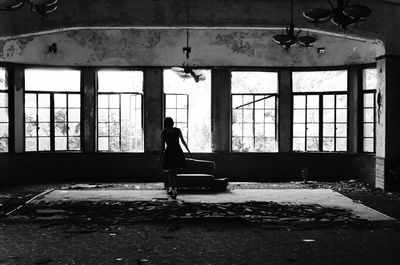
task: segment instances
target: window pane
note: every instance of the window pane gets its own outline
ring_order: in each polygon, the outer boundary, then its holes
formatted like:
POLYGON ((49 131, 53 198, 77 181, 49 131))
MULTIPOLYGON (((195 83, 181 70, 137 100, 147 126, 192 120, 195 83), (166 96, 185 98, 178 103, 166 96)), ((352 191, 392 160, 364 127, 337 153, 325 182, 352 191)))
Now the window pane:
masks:
POLYGON ((26 137, 37 136, 37 128, 36 123, 25 123, 25 135, 26 137))
POLYGON ((305 121, 305 110, 294 110, 293 122, 296 123, 304 123, 305 121))
POLYGON ((306 105, 305 104, 305 100, 306 96, 303 96, 297 95, 293 97, 293 105, 295 109, 300 108, 300 109, 304 109, 306 105))
POLYGON ((334 108, 335 104, 334 99, 335 101, 335 96, 333 95, 324 95, 323 98, 323 107, 326 108, 334 108))
POLYGON ((233 137, 238 136, 242 136, 242 124, 241 124, 236 123, 232 125, 232 135, 233 137))
POLYGON ((337 95, 336 102, 336 107, 339 108, 347 108, 347 95, 337 95))
POLYGON ((276 127, 275 129, 275 124, 265 124, 265 136, 269 137, 273 137, 277 136, 275 134, 276 127))
POLYGON ((166 108, 175 109, 177 107, 176 96, 177 95, 166 95, 166 100, 165 105, 166 103, 166 108))
POLYGON ((186 109, 187 107, 187 96, 185 95, 178 95, 177 98, 177 108, 181 108, 186 109))
POLYGON ((253 124, 252 124, 247 123, 243 124, 243 136, 252 137, 253 135, 253 124))
POLYGON ((9 121, 8 112, 8 108, 0 108, 0 122, 7 122, 9 121))
POLYGON ((316 92, 339 91, 347 91, 347 71, 343 70, 344 71, 319 71, 297 72, 293 72, 292 76, 293 78, 293 92, 316 92))
POLYGON ((39 108, 38 111, 38 118, 39 122, 50 122, 50 108, 39 108))
POLYGON ((108 109, 99 109, 98 112, 98 121, 101 122, 108 122, 109 120, 108 113, 108 109))
POLYGON ((110 109, 109 112, 110 121, 113 122, 119 122, 120 120, 120 110, 118 109, 110 109))
POLYGON ((8 107, 8 94, 6 93, 0 93, 0 107, 8 107))
POLYGON ((278 78, 276 72, 244 72, 234 71, 230 74, 232 74, 232 87, 231 92, 234 93, 277 93, 277 88, 278 78))
POLYGON ((336 141, 336 151, 346 151, 347 149, 347 140, 344 138, 337 138, 336 141))
POLYGON ((334 110, 332 109, 324 109, 323 113, 324 117, 323 115, 323 121, 326 122, 334 122, 334 110))
POLYGON ((80 137, 69 137, 68 142, 68 149, 72 151, 79 151, 81 148, 80 141, 80 137))
POLYGON ((264 123, 264 110, 255 110, 255 122, 258 123, 264 123))
POLYGON ((4 137, 8 138, 9 137, 9 133, 8 124, 6 123, 0 123, 0 138, 4 138, 4 137))
POLYGON ((374 137, 374 124, 368 123, 369 124, 364 124, 364 137, 374 137))
POLYGON ((68 121, 71 122, 79 122, 80 120, 80 109, 69 109, 68 112, 68 121))
POLYGON ((369 109, 364 109, 364 122, 374 122, 374 109, 373 109, 367 108, 369 109))
POLYGON ((39 130, 39 134, 37 135, 42 136, 50 136, 50 123, 38 123, 39 130))
POLYGON ((307 122, 316 123, 320 122, 319 121, 319 109, 309 109, 311 110, 307 110, 307 122))
POLYGON ((108 146, 108 137, 98 137, 98 150, 103 151, 105 151, 109 149, 108 146))
POLYGON ((64 108, 58 108, 54 109, 54 116, 55 122, 66 122, 67 120, 66 109, 64 108))
POLYGON ((318 151, 319 149, 319 141, 318 137, 307 137, 307 151, 318 151))
POLYGON ((307 136, 318 136, 319 134, 319 125, 317 124, 307 124, 307 136))
POLYGON ((323 140, 323 151, 334 151, 334 138, 328 137, 324 137, 323 140))
POLYGON ((55 123, 55 136, 66 136, 67 134, 67 129, 68 127, 66 123, 55 123))
POLYGON ((101 136, 108 136, 108 123, 98 123, 98 135, 101 136))
POLYGON ((336 121, 339 122, 347 122, 347 109, 337 109, 336 116, 336 121))
POLYGON ((374 152, 374 139, 372 138, 364 138, 364 144, 363 151, 366 152, 374 152))
POLYGON ((50 151, 50 137, 40 137, 38 138, 39 142, 39 151, 50 151))
POLYGON ((304 151, 305 149, 305 138, 294 138, 293 141, 293 150, 296 151, 304 151))
POLYGON ((25 140, 25 150, 28 151, 37 151, 37 142, 36 138, 27 137, 25 140))
POLYGON ((376 90, 377 88, 377 69, 375 68, 371 68, 369 69, 364 69, 364 80, 365 80, 364 84, 364 89, 372 90, 376 90))
POLYGON ((108 100, 108 95, 103 95, 99 94, 98 97, 98 108, 107 108, 109 107, 108 100))
POLYGON ((372 93, 365 93, 364 96, 364 107, 374 107, 374 99, 375 101, 374 94, 372 93))
POLYGON ((253 138, 251 137, 243 137, 243 144, 242 151, 247 152, 254 151, 253 146, 253 138))
POLYGON ((36 108, 25 108, 25 121, 28 122, 36 122, 37 120, 37 115, 36 108))
POLYGON ((301 136, 305 136, 305 124, 293 124, 293 136, 297 136, 295 137, 301 136))
POLYGON ((25 69, 25 90, 28 91, 73 91, 80 92, 80 71, 78 70, 52 69, 53 70, 45 69, 25 69))
POLYGON ((264 116, 265 114, 265 122, 271 123, 275 122, 275 110, 269 110, 265 111, 264 116))
POLYGON ((335 127, 333 123, 327 124, 324 123, 323 126, 323 136, 327 136, 334 137, 335 129, 335 127))
POLYGON ((117 93, 126 92, 131 93, 135 92, 139 93, 143 93, 143 71, 136 71, 106 70, 102 70, 98 72, 98 82, 99 92, 119 92, 117 93))
POLYGON ((55 137, 55 150, 67 150, 67 137, 55 137))
POLYGON ((66 105, 67 103, 66 94, 58 94, 58 93, 54 95, 54 107, 57 108, 64 108, 68 107, 66 105))
POLYGON ((183 109, 179 109, 177 110, 177 114, 176 121, 179 122, 186 123, 187 121, 187 110, 183 109))
POLYGON ((7 152, 9 151, 8 146, 8 138, 5 137, 1 137, 0 135, 0 152, 7 152))
POLYGON ((120 96, 118 95, 109 95, 109 107, 111 108, 115 108, 119 109, 120 108, 120 104, 119 99, 120 101, 120 96))
POLYGON ((37 106, 37 101, 36 101, 37 99, 36 94, 31 94, 27 93, 26 95, 25 93, 25 107, 31 107, 36 108, 37 106))
POLYGON ((38 107, 41 108, 49 108, 50 106, 50 94, 38 94, 38 107))
POLYGON ((68 106, 73 108, 80 108, 81 102, 80 103, 81 99, 81 96, 77 94, 69 94, 68 97, 68 106))
POLYGON ((233 137, 232 140, 232 150, 235 151, 242 151, 243 144, 242 142, 242 138, 240 137, 233 137))
POLYGON ((68 132, 69 136, 80 136, 80 123, 69 123, 68 126, 68 132))
POLYGON ((0 68, 0 91, 8 90, 7 78, 6 69, 4 68, 0 68))
POLYGON ((307 108, 318 108, 319 106, 319 96, 317 95, 310 95, 308 96, 307 97, 307 108))
POLYGON ((339 137, 346 137, 347 135, 347 125, 345 124, 337 124, 336 127, 336 136, 339 137))

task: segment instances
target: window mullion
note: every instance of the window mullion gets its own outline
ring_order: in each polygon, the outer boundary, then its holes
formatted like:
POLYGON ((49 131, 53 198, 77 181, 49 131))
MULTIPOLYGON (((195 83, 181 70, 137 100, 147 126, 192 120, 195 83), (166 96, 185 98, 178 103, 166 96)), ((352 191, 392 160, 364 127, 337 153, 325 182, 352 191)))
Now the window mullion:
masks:
POLYGON ((324 94, 320 94, 319 97, 319 138, 318 136, 319 142, 319 151, 324 151, 323 148, 323 138, 324 140, 323 129, 324 124, 323 117, 323 108, 324 110, 323 100, 324 94))
POLYGON ((54 151, 55 149, 55 135, 54 131, 55 129, 54 122, 55 118, 54 111, 54 93, 49 93, 50 95, 50 151, 54 151))

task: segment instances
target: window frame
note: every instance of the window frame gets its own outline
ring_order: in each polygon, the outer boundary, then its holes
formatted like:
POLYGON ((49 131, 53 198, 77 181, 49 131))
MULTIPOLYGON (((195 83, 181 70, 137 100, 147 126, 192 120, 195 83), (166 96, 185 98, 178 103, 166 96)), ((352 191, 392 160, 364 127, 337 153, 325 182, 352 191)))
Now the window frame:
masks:
MULTIPOLYGON (((83 120, 82 95, 81 91, 46 91, 24 90, 23 104, 24 116, 24 153, 47 152, 65 152, 69 153, 74 152, 83 152, 83 132, 82 128, 83 120), (67 131, 67 150, 55 150, 55 141, 58 136, 55 135, 55 113, 54 98, 55 94, 62 94, 66 95, 66 123, 68 128, 67 131), (68 117, 69 113, 68 109, 68 101, 69 95, 80 95, 80 123, 80 131, 79 135, 80 141, 80 150, 69 150, 69 137, 68 117), (48 136, 50 139, 50 150, 39 150, 39 119, 39 106, 38 102, 40 94, 48 94, 50 98, 50 104, 49 108, 50 112, 50 135, 48 136), (26 105, 25 98, 26 94, 32 94, 36 96, 36 132, 36 136, 30 137, 26 135, 26 123, 27 125, 26 116, 26 105), (26 151, 26 141, 27 137, 36 139, 36 151, 26 151)), ((74 137, 79 137, 77 136, 71 136, 74 137)))
MULTIPOLYGON (((110 151, 110 141, 108 140, 108 150, 99 150, 99 123, 103 123, 110 124, 109 117, 107 122, 99 122, 99 109, 107 109, 109 114, 109 109, 117 109, 115 108, 99 108, 99 104, 96 104, 96 142, 96 152, 103 153, 144 153, 144 147, 142 151, 125 151, 121 150, 122 146, 122 126, 121 117, 122 119, 121 110, 121 94, 128 95, 139 95, 141 98, 141 125, 143 136, 144 136, 144 98, 144 93, 134 92, 99 92, 97 88, 96 97, 96 102, 98 102, 99 95, 107 95, 109 100, 109 95, 118 95, 119 97, 119 135, 119 151, 110 151)), ((107 137, 101 136, 108 139, 114 136, 109 136, 110 128, 108 125, 108 133, 107 137)), ((144 143, 144 137, 143 139, 143 145, 144 143)))
MULTIPOLYGON (((279 141, 278 132, 279 127, 277 115, 278 115, 278 92, 274 93, 230 93, 231 110, 230 113, 231 117, 230 118, 231 121, 230 132, 231 137, 230 142, 230 148, 232 152, 237 153, 275 153, 279 152, 279 141), (274 97, 274 102, 275 119, 274 123, 275 129, 275 136, 274 138, 277 143, 276 150, 274 151, 256 151, 255 148, 256 143, 255 126, 257 124, 255 118, 255 110, 256 110, 255 106, 257 101, 260 101, 260 99, 256 100, 255 97, 257 96, 264 96, 261 100, 265 99, 269 99, 270 97, 274 97), (233 97, 236 96, 252 96, 254 100, 244 104, 253 105, 252 110, 252 116, 253 118, 251 123, 253 128, 252 127, 252 132, 253 136, 251 136, 252 140, 252 151, 242 151, 233 149, 233 137, 234 139, 233 132, 233 112, 234 108, 232 107, 233 97)), ((243 143, 243 137, 251 138, 247 136, 243 136, 243 126, 242 125, 242 132, 240 137, 243 143)), ((265 124, 273 124, 271 123, 265 123, 265 116, 264 119, 264 123, 262 123, 265 127, 265 124)), ((269 109, 263 108, 264 112, 269 109)), ((262 138, 273 138, 271 137, 265 137, 262 138)), ((248 122, 240 122, 244 124, 248 122)))
POLYGON ((349 128, 348 124, 349 110, 348 105, 349 101, 348 92, 346 91, 328 91, 324 92, 292 92, 292 102, 295 96, 306 96, 305 107, 305 123, 294 123, 294 107, 292 104, 292 118, 291 125, 292 123, 291 134, 291 148, 292 152, 297 152, 308 153, 312 152, 341 153, 348 153, 348 140, 349 128), (307 151, 307 97, 311 95, 316 95, 319 97, 318 118, 318 150, 307 151), (334 143, 333 141, 334 151, 323 150, 323 139, 326 138, 323 133, 324 122, 323 117, 324 107, 323 103, 323 99, 325 95, 334 95, 334 108, 333 106, 334 114, 334 121, 329 123, 333 123, 335 128, 333 137, 334 143), (346 131, 346 137, 337 137, 337 118, 336 120, 337 112, 337 99, 336 99, 338 95, 346 95, 346 131), (293 134, 293 130, 294 124, 305 124, 305 132, 304 137, 295 137, 293 134), (346 151, 336 151, 336 144, 337 138, 346 138, 346 151), (296 138, 304 138, 304 150, 295 150, 293 144, 293 140, 296 138))
POLYGON ((11 144, 12 139, 11 130, 12 132, 11 127, 13 124, 11 121, 11 110, 13 109, 11 105, 10 106, 11 100, 11 90, 10 90, 8 74, 9 74, 7 67, 1 66, 0 64, 0 68, 4 69, 5 73, 5 85, 6 89, 4 90, 0 90, 0 94, 4 94, 7 95, 7 107, 0 107, 0 108, 5 109, 7 110, 8 120, 8 122, 0 122, 0 124, 7 124, 8 134, 8 136, 3 138, 7 138, 7 151, 3 152, 0 152, 0 154, 6 154, 11 153, 11 149, 12 143, 11 144))
MULTIPOLYGON (((164 105, 165 103, 164 112, 164 117, 166 117, 166 115, 167 109, 170 109, 175 110, 175 117, 172 117, 175 122, 176 125, 181 124, 181 122, 178 122, 177 117, 177 113, 178 109, 182 110, 182 109, 186 110, 186 125, 185 130, 186 128, 186 134, 184 135, 183 136, 188 146, 189 144, 189 104, 190 100, 189 98, 189 94, 177 93, 163 93, 164 95, 164 105), (176 99, 175 101, 175 108, 167 108, 166 101, 167 97, 168 96, 175 96, 175 100, 178 96, 185 96, 186 98, 186 108, 178 108, 177 105, 177 100, 176 99)), ((179 127, 181 130, 185 127, 176 126, 179 127)))

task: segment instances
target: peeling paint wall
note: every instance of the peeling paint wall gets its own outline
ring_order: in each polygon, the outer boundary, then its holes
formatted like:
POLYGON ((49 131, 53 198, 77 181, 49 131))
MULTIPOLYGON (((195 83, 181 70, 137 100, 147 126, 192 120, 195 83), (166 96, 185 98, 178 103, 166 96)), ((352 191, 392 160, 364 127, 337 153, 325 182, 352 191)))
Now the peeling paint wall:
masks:
MULTIPOLYGON (((186 44, 186 31, 182 29, 74 29, 38 35, 33 34, 27 37, 0 39, 0 61, 44 65, 79 66, 166 66, 181 65, 185 60, 182 49, 186 44), (48 48, 53 43, 57 43, 57 53, 49 53, 48 48)), ((256 66, 264 67, 315 66, 334 66, 370 63, 374 62, 378 52, 384 48, 380 45, 372 42, 353 40, 317 33, 318 43, 313 47, 306 49, 297 45, 287 51, 273 42, 271 37, 279 31, 263 30, 244 30, 196 29, 190 31, 190 44, 192 51, 189 63, 200 67, 215 66, 256 66), (325 47, 326 53, 321 55, 317 54, 317 47, 325 47)))

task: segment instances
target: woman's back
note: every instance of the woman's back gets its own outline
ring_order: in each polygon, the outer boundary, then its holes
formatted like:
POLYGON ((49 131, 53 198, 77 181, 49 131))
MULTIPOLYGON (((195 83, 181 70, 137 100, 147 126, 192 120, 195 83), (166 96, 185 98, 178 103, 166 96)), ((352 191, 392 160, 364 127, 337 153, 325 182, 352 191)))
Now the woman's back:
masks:
POLYGON ((167 148, 171 148, 174 149, 179 148, 180 150, 179 139, 179 129, 174 127, 172 128, 167 128, 162 131, 162 136, 167 145, 167 148))

